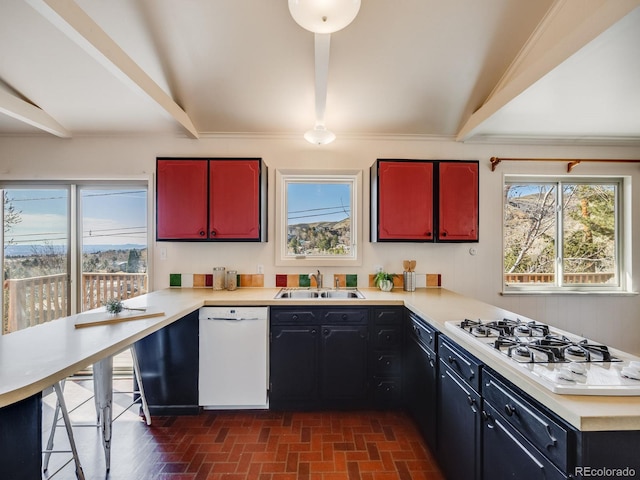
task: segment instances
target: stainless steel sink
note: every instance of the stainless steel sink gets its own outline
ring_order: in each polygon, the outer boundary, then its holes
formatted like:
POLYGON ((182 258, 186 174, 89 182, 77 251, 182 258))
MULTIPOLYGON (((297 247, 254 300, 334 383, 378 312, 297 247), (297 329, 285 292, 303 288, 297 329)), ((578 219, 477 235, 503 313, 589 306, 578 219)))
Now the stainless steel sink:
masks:
POLYGON ((318 290, 314 289, 296 288, 283 288, 275 296, 276 299, 355 299, 353 298, 365 299, 364 295, 357 289, 340 289, 336 290, 322 289, 318 290))
POLYGON ((364 295, 360 291, 356 290, 329 290, 321 292, 321 298, 333 298, 337 299, 354 298, 364 298, 364 295))

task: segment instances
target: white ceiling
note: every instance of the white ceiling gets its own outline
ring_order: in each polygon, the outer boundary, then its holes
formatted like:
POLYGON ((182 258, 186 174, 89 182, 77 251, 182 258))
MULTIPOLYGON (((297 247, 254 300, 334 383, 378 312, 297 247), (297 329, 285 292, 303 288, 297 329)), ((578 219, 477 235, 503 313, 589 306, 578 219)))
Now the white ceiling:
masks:
MULTIPOLYGON (((612 144, 640 144, 640 0, 363 0, 359 14, 348 28, 332 34, 326 114, 326 126, 339 135, 452 136, 462 141, 486 141, 612 144)), ((314 38, 292 20, 285 0, 74 0, 1 0, 0 5, 0 135, 13 135, 52 132, 60 137, 93 134, 167 133, 195 137, 209 134, 300 135, 314 125, 314 38), (73 11, 75 3, 88 17, 73 11)))

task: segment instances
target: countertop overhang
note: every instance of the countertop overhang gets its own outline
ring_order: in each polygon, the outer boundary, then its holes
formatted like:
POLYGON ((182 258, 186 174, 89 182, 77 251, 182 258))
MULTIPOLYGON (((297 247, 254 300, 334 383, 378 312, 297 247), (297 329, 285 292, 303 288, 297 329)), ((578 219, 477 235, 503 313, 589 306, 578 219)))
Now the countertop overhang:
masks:
POLYGON ((516 316, 524 320, 534 320, 459 294, 446 289, 433 287, 407 292, 397 289, 390 292, 383 292, 377 289, 361 289, 366 299, 275 299, 278 288, 241 288, 234 291, 203 289, 166 289, 157 291, 126 301, 126 306, 153 309, 165 312, 163 316, 114 324, 76 329, 77 314, 0 337, 0 408, 37 394, 54 383, 103 358, 120 352, 132 344, 203 306, 284 306, 307 305, 321 306, 348 305, 393 305, 404 306, 454 340, 476 357, 578 429, 584 431, 640 430, 640 396, 615 396, 558 395, 550 392, 518 371, 517 365, 497 361, 483 349, 471 342, 469 336, 445 328, 445 322, 472 318, 490 319, 516 316))

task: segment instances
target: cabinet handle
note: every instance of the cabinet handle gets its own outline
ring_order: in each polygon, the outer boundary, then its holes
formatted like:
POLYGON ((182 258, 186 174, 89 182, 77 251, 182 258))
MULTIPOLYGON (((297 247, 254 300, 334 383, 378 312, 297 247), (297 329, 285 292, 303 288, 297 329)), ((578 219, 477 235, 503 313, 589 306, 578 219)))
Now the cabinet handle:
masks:
POLYGON ((346 314, 342 314, 342 315, 341 319, 346 321, 348 319, 348 315, 346 314))
POLYGON ((313 329, 309 332, 313 335, 315 335, 317 333, 316 329, 313 329))
POLYGON ((213 229, 210 234, 212 237, 217 235, 216 234, 216 233, 213 229))
POLYGON ((390 341, 392 340, 392 336, 389 334, 388 333, 385 337, 386 341, 390 341))
POLYGON ((426 232, 426 236, 429 237, 433 236, 432 235, 432 232, 426 232))
POLYGON ((324 332, 323 332, 325 336, 329 335, 329 329, 324 329, 324 332))
POLYGON ((297 314, 293 314, 295 315, 292 315, 292 319, 294 320, 298 320, 298 318, 299 318, 297 314))
POLYGON ((507 416, 512 416, 515 412, 516 414, 516 409, 514 406, 510 404, 506 404, 504 409, 507 416))
POLYGON ((448 361, 451 365, 452 364, 456 363, 456 359, 450 355, 448 357, 448 361))
POLYGON ((441 237, 445 237, 447 236, 447 232, 445 231, 441 232, 440 235, 441 237))
POLYGON ((489 413, 483 410, 482 413, 482 417, 483 419, 486 423, 488 428, 493 429, 495 425, 492 417, 489 413))
POLYGON ((431 368, 435 368, 435 363, 433 359, 431 357, 429 360, 429 364, 431 368))
POLYGON ((429 343, 432 344, 433 342, 433 335, 429 335, 429 343))
POLYGON ((472 406, 475 404, 475 399, 470 396, 472 395, 468 395, 467 398, 468 403, 471 407, 472 406))
POLYGON ((204 235, 205 237, 205 232, 204 230, 200 230, 199 233, 199 235, 203 237, 204 235))

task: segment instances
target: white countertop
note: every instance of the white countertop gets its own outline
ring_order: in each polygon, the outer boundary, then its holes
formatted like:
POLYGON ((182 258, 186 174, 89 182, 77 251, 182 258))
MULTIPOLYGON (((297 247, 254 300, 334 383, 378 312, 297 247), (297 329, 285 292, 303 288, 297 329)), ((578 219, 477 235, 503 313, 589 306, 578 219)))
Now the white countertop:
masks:
POLYGON ((167 289, 154 292, 126 301, 126 307, 144 307, 165 312, 163 316, 114 324, 75 329, 76 315, 0 337, 0 408, 35 394, 54 383, 105 357, 119 352, 138 340, 205 305, 226 305, 231 306, 254 305, 268 306, 279 305, 403 305, 452 338, 471 353, 580 430, 587 431, 610 430, 640 430, 640 397, 579 396, 554 394, 523 375, 515 365, 498 361, 486 351, 470 342, 469 336, 445 328, 445 322, 473 318, 491 319, 515 316, 512 312, 439 288, 418 289, 414 292, 407 292, 397 289, 388 293, 375 289, 361 289, 366 299, 326 300, 300 299, 274 300, 278 288, 241 288, 234 291, 214 291, 210 289, 167 289))

